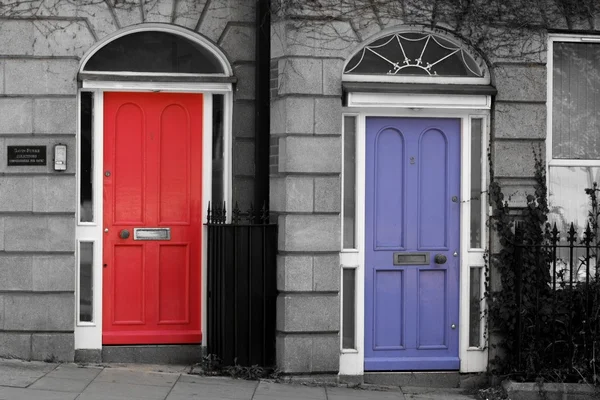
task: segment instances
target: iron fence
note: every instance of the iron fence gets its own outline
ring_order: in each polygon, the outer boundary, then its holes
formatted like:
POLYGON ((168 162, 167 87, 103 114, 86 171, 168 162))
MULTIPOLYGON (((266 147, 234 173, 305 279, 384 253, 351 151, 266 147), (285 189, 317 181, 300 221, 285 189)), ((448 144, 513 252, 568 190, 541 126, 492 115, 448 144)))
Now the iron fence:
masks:
POLYGON ((222 204, 208 208, 208 272, 208 317, 207 321, 208 339, 207 347, 208 353, 218 357, 224 366, 232 365, 272 367, 275 361, 275 343, 276 271, 277 225, 269 223, 269 214, 266 208, 258 210, 251 209, 244 213, 236 206, 232 213, 231 222, 227 223, 226 206, 222 204))
POLYGON ((599 354, 600 336, 600 285, 598 264, 600 256, 598 238, 589 225, 580 235, 572 223, 568 232, 560 233, 555 224, 552 230, 546 232, 545 243, 540 245, 529 244, 519 229, 515 231, 514 259, 516 315, 514 334, 515 355, 514 366, 516 371, 552 369, 570 369, 576 372, 578 366, 592 367, 592 363, 596 362, 595 354, 599 354), (535 268, 522 268, 526 264, 535 268))

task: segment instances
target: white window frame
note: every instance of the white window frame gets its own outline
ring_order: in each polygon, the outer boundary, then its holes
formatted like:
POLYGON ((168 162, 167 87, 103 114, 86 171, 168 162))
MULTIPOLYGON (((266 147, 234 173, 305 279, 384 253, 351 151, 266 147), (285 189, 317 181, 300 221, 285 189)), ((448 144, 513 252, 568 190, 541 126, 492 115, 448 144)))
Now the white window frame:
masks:
MULTIPOLYGON (((547 129, 546 134, 546 184, 548 191, 549 201, 552 201, 553 192, 553 188, 551 184, 551 169, 554 167, 587 167, 600 168, 600 159, 595 160, 591 159, 576 159, 554 158, 553 153, 553 72, 554 64, 553 60, 554 48, 554 43, 560 42, 581 43, 596 43, 600 47, 600 35, 562 34, 549 34, 547 46, 547 83, 546 109, 547 113, 546 125, 547 129)), ((569 220, 569 223, 575 221, 569 220)), ((583 195, 583 187, 582 191, 581 195, 583 195)))
MULTIPOLYGON (((487 322, 482 318, 480 322, 480 347, 469 347, 469 310, 470 276, 471 267, 485 266, 485 251, 487 247, 487 187, 486 149, 488 144, 491 97, 486 95, 474 96, 430 95, 416 108, 411 103, 412 95, 395 94, 386 96, 376 93, 350 93, 348 97, 348 107, 344 108, 342 118, 353 114, 357 119, 356 129, 355 196, 356 200, 355 237, 356 249, 342 249, 343 237, 340 242, 340 271, 346 268, 356 268, 355 295, 355 349, 342 349, 342 344, 340 339, 340 375, 364 375, 364 342, 365 312, 364 308, 365 280, 365 217, 366 118, 377 116, 400 117, 441 118, 457 118, 461 120, 461 198, 469 199, 471 195, 470 187, 471 145, 471 119, 482 118, 482 187, 484 191, 481 196, 482 220, 482 244, 484 248, 470 249, 470 203, 463 201, 461 207, 460 287, 459 292, 459 344, 460 372, 483 372, 487 369, 488 353, 485 328, 487 322)), ((340 300, 341 327, 343 327, 343 304, 340 300)), ((485 280, 482 275, 480 288, 483 295, 485 280)), ((341 295, 343 296, 343 281, 341 276, 341 295)), ((485 301, 481 300, 482 310, 486 307, 485 301)))
POLYGON ((547 66, 547 117, 546 158, 547 170, 549 173, 549 167, 557 166, 574 167, 600 167, 600 159, 596 160, 568 159, 553 159, 552 115, 553 99, 553 58, 554 42, 560 42, 583 43, 597 43, 600 47, 600 35, 595 35, 555 34, 549 34, 548 39, 547 66))

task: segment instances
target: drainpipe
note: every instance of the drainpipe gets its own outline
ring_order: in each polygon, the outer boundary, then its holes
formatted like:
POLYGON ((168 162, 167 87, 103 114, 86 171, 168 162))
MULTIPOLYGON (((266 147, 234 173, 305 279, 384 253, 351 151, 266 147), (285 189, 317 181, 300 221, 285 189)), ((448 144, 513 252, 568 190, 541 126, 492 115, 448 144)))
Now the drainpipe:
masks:
POLYGON ((254 205, 259 210, 264 205, 269 206, 269 159, 270 137, 270 93, 269 89, 270 69, 270 0, 256 0, 256 37, 255 60, 255 164, 254 205))

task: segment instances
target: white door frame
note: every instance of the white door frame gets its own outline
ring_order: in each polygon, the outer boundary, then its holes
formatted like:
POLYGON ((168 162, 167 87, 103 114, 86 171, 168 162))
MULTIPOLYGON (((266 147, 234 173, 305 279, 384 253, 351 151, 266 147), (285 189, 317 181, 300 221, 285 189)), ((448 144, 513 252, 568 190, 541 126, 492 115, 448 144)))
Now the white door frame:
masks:
MULTIPOLYGON (((192 93, 203 94, 203 129, 202 196, 201 209, 202 223, 206 222, 206 211, 212 195, 212 170, 213 94, 224 94, 223 132, 224 136, 224 200, 231 205, 231 176, 232 117, 233 101, 232 85, 228 83, 152 82, 106 81, 82 81, 82 88, 78 91, 77 158, 77 203, 80 198, 81 149, 80 92, 93 92, 93 117, 92 128, 93 170, 92 181, 94 222, 80 222, 80 206, 76 207, 76 245, 75 269, 76 273, 75 319, 75 349, 102 349, 102 302, 103 290, 102 286, 103 224, 103 128, 103 98, 104 92, 147 92, 192 93), (93 242, 93 315, 92 322, 79 322, 80 286, 79 273, 80 263, 79 242, 93 242)), ((202 344, 207 342, 206 316, 207 310, 207 240, 206 227, 202 225, 203 232, 201 276, 202 282, 201 292, 202 334, 202 344)))
MULTIPOLYGON (((487 244, 487 228, 486 224, 487 206, 487 199, 485 191, 487 187, 487 149, 489 129, 491 97, 484 95, 428 95, 361 93, 348 93, 348 105, 343 111, 344 116, 355 116, 357 120, 356 129, 355 196, 356 202, 355 225, 355 249, 343 249, 340 254, 341 269, 349 268, 355 270, 355 349, 342 349, 340 343, 340 375, 364 375, 364 333, 365 253, 364 249, 365 231, 365 186, 366 118, 371 116, 441 118, 457 118, 461 120, 461 176, 460 243, 459 339, 460 372, 481 372, 487 369, 486 320, 480 319, 480 347, 469 347, 469 309, 470 275, 471 267, 485 267, 484 255, 487 244), (470 211, 469 202, 462 200, 471 198, 471 122, 472 118, 482 118, 482 187, 484 191, 481 198, 482 211, 481 241, 484 248, 478 249, 470 249, 470 211)), ((480 290, 484 294, 484 280, 482 275, 480 290)), ((344 295, 343 282, 341 277, 341 299, 344 295)), ((340 315, 343 320, 342 300, 340 301, 340 315)), ((484 309, 485 305, 483 299, 480 306, 484 309)), ((342 176, 342 194, 344 189, 342 176)), ((344 327, 342 319, 340 326, 344 327)))

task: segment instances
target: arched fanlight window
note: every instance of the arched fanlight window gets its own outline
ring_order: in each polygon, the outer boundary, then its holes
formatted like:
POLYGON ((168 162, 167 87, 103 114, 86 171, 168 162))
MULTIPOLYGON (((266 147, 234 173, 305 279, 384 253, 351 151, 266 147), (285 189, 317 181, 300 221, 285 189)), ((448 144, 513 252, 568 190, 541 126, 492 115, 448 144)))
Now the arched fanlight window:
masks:
POLYGON ((216 46, 198 35, 178 27, 168 26, 164 24, 141 24, 123 30, 97 44, 82 60, 80 72, 84 77, 88 74, 117 75, 200 75, 218 77, 229 77, 233 76, 231 68, 224 55, 216 46))
POLYGON ((482 60, 478 60, 469 53, 464 47, 438 35, 422 31, 418 32, 407 32, 390 34, 375 40, 360 49, 347 63, 344 70, 345 79, 353 76, 371 76, 375 75, 391 77, 404 77, 408 80, 420 81, 424 78, 428 80, 438 77, 479 79, 486 78, 485 67, 482 60))
POLYGON ((135 33, 118 38, 107 45, 94 54, 84 67, 83 71, 111 71, 169 73, 202 73, 207 74, 224 73, 223 69, 214 55, 201 46, 182 37, 159 31, 148 31, 135 33))

